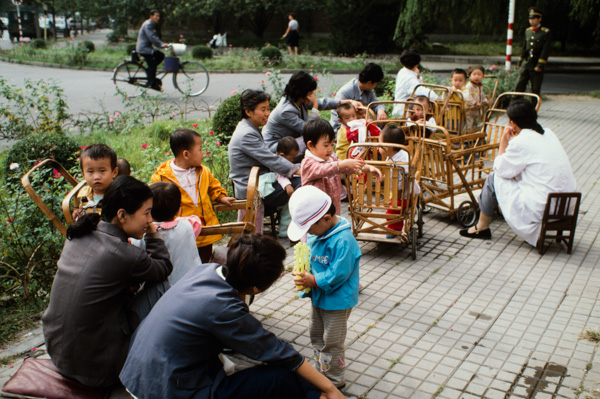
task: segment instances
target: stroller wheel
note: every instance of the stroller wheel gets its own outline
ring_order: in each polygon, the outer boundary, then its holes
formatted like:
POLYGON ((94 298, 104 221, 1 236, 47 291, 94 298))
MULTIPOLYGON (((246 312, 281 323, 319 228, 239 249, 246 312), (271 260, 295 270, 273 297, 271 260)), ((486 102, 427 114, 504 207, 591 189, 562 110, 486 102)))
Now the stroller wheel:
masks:
POLYGON ((457 210, 457 218, 458 222, 461 227, 466 228, 473 226, 477 222, 478 216, 478 211, 477 206, 470 201, 463 201, 459 206, 457 210))

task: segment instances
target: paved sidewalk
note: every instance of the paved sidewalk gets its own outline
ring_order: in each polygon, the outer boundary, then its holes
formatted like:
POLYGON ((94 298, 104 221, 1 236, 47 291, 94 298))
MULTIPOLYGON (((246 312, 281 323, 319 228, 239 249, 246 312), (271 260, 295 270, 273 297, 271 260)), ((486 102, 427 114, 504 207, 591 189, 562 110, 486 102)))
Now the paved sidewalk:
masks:
MULTIPOLYGON (((420 241, 417 261, 411 260, 410 250, 393 245, 362 242, 361 282, 365 288, 359 296, 359 303, 350 316, 346 355, 348 367, 346 393, 364 398, 585 398, 585 393, 600 388, 600 355, 597 344, 578 338, 582 330, 600 328, 600 246, 597 242, 600 224, 599 152, 600 101, 583 97, 554 97, 542 104, 539 121, 558 135, 570 158, 579 188, 583 195, 574 249, 571 255, 554 243, 542 257, 532 247, 520 240, 501 219, 492 223, 494 239, 489 241, 469 240, 458 235, 459 226, 444 214, 433 211, 425 216, 424 236, 420 241)), ((308 358, 312 356, 308 333, 310 302, 296 298, 289 273, 251 306, 252 312, 269 330, 289 341, 308 358)), ((0 367, 0 386, 16 371, 22 360, 18 359, 10 366, 0 367)), ((126 394, 121 390, 112 394, 111 398, 126 398, 126 394)), ((293 263, 293 251, 289 249, 288 265, 293 263)))

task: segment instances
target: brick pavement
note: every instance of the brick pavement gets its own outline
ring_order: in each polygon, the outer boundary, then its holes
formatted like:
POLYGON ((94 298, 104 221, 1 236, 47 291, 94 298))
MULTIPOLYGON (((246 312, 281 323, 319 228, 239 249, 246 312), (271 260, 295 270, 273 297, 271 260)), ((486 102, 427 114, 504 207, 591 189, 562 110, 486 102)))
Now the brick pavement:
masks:
MULTIPOLYGON (((550 128, 558 135, 570 158, 579 188, 583 195, 574 248, 571 256, 554 243, 542 257, 536 249, 518 239, 503 221, 495 220, 492 225, 494 239, 489 241, 469 240, 458 235, 459 226, 443 213, 433 211, 425 216, 424 236, 420 241, 417 261, 411 259, 409 250, 394 245, 362 242, 361 282, 364 288, 359 297, 359 303, 350 316, 346 356, 348 365, 346 393, 365 398, 575 398, 600 387, 600 356, 597 345, 577 337, 587 328, 600 328, 600 311, 598 301, 600 290, 600 247, 596 242, 600 228, 600 206, 593 200, 599 196, 600 163, 595 155, 600 149, 595 133, 600 123, 600 101, 582 97, 556 97, 542 103, 539 120, 542 125, 550 128)), ((259 296, 251 308, 256 317, 272 332, 288 340, 309 359, 312 355, 308 334, 310 303, 296 297, 288 273, 269 291, 259 296)), ((4 383, 20 364, 18 359, 12 366, 0 368, 0 384, 4 383)), ((123 390, 113 393, 112 398, 126 398, 123 390)), ((292 264, 293 252, 289 249, 288 264, 292 264)))

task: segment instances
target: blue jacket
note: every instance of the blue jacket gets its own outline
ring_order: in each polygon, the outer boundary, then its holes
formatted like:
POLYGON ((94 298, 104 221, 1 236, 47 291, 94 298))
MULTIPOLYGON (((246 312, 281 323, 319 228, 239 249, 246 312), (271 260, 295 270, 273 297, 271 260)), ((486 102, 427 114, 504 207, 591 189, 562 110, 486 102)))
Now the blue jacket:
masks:
POLYGON ((311 272, 314 276, 318 287, 311 289, 313 306, 326 310, 340 310, 352 308, 358 304, 359 284, 359 264, 362 255, 358 244, 351 231, 349 222, 340 217, 340 222, 322 236, 308 235, 308 244, 310 248, 311 272))
POLYGON ((122 383, 132 394, 141 399, 213 399, 215 389, 226 376, 218 355, 225 346, 249 358, 294 371, 304 362, 304 357, 289 344, 263 328, 262 324, 250 313, 248 307, 240 298, 238 292, 216 273, 217 264, 208 264, 193 268, 160 299, 136 331, 127 359, 120 375, 122 383))

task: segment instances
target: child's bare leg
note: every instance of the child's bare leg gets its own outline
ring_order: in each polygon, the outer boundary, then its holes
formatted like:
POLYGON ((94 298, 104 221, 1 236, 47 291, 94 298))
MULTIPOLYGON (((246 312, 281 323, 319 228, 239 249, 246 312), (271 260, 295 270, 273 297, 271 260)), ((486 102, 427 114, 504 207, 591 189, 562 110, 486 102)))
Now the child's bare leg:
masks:
POLYGON ((293 55, 292 52, 292 47, 290 46, 288 46, 288 49, 290 57, 293 55))

